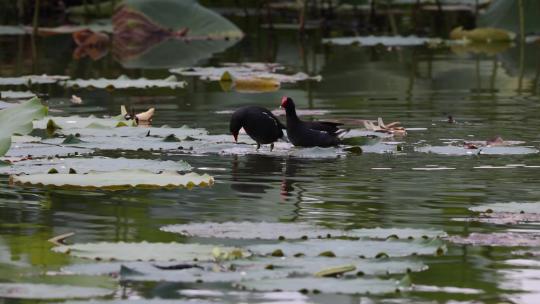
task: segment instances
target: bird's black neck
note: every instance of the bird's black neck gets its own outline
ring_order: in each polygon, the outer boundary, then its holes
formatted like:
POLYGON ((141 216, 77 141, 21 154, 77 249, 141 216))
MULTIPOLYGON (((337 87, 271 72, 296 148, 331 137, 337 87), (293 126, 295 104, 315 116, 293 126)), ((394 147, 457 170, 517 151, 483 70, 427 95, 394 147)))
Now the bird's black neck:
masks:
POLYGON ((287 122, 288 124, 293 123, 297 123, 300 121, 296 113, 296 111, 294 107, 289 107, 287 108, 286 109, 286 114, 287 122))

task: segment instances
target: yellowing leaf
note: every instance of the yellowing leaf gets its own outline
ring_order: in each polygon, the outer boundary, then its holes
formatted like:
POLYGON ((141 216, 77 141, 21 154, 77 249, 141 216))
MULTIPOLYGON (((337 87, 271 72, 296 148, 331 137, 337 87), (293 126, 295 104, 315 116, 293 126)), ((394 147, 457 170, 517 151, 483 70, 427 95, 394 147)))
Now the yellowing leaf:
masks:
POLYGON ((516 34, 512 32, 506 30, 494 28, 478 28, 471 30, 465 30, 461 27, 456 27, 450 34, 450 38, 453 40, 462 40, 476 42, 484 42, 488 43, 495 42, 506 42, 511 41, 515 38, 516 34))

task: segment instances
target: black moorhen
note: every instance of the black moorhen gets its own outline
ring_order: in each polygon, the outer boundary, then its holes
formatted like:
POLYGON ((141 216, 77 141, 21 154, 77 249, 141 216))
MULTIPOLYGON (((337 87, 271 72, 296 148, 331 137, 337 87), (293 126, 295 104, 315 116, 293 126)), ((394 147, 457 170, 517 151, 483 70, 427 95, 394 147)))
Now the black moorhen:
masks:
POLYGON ((296 113, 294 101, 289 97, 283 97, 282 100, 281 107, 286 110, 287 126, 287 134, 289 139, 295 146, 312 147, 318 146, 323 147, 338 146, 341 142, 338 137, 339 131, 338 126, 342 124, 329 122, 305 122, 300 120, 296 113))
POLYGON ((257 149, 259 149, 261 144, 270 144, 270 150, 273 150, 274 142, 283 137, 283 131, 281 130, 287 128, 267 109, 257 106, 245 106, 236 110, 232 115, 230 122, 230 130, 236 142, 238 138, 239 130, 243 127, 246 132, 257 144, 257 149))

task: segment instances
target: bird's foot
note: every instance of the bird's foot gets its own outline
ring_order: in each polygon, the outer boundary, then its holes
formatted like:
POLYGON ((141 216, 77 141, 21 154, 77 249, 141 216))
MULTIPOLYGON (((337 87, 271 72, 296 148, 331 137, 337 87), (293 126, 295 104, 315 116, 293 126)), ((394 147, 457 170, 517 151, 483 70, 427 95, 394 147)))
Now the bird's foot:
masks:
POLYGON ((274 148, 274 143, 271 143, 270 146, 270 152, 272 152, 274 148))
POLYGON ((258 151, 259 150, 261 145, 259 144, 261 143, 257 143, 256 151, 257 150, 258 151))

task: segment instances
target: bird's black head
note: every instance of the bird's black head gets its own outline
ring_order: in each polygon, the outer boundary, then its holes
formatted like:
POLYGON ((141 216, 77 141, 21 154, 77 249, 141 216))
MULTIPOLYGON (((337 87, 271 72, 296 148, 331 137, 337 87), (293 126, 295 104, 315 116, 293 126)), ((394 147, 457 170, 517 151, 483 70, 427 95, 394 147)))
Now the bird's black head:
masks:
POLYGON ((229 127, 230 131, 230 132, 233 136, 235 140, 236 143, 237 141, 239 132, 242 127, 242 121, 238 114, 239 113, 234 113, 231 118, 229 127))
POLYGON ((290 110, 295 109, 295 105, 291 97, 283 96, 281 102, 281 107, 287 110, 290 110))

